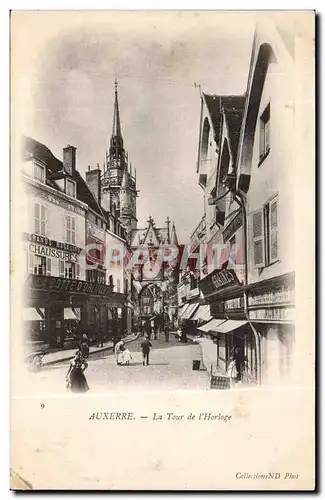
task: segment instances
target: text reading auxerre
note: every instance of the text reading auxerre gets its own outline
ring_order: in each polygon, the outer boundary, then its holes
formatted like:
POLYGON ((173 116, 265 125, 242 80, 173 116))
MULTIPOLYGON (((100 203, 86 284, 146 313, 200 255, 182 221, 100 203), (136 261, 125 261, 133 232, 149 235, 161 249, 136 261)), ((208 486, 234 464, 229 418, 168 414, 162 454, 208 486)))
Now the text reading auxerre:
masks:
POLYGON ((135 418, 134 414, 131 412, 99 412, 95 413, 91 413, 93 414, 89 417, 89 419, 96 420, 134 420, 135 418))

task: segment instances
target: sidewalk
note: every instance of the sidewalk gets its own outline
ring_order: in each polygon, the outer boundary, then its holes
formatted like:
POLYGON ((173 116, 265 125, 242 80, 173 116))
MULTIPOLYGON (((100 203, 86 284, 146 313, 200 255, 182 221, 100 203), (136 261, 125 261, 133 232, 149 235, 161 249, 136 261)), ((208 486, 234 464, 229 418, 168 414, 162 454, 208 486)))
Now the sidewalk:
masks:
MULTIPOLYGON (((43 359, 43 366, 46 366, 68 360, 73 359, 75 355, 77 349, 75 348, 73 349, 63 350, 52 352, 46 355, 43 359)), ((107 350, 113 348, 113 344, 112 340, 107 342, 104 342, 103 347, 90 346, 89 355, 107 350)), ((139 334, 131 334, 123 339, 124 343, 130 343, 138 338, 139 334)))

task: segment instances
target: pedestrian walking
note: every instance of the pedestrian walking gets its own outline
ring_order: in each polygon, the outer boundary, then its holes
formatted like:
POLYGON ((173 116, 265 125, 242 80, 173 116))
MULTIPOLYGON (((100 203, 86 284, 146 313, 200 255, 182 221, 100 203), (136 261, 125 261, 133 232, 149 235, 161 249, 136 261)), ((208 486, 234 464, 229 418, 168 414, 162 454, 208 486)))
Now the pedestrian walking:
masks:
POLYGON ((158 332, 158 327, 157 323, 154 323, 154 339, 157 340, 158 332))
POLYGON ((77 350, 76 354, 74 358, 71 362, 66 378, 66 383, 67 387, 73 392, 85 392, 89 391, 89 387, 84 373, 88 366, 87 362, 84 359, 80 350, 77 350))
POLYGON ((235 384, 237 377, 236 361, 233 358, 229 364, 227 371, 227 376, 229 377, 230 381, 230 385, 232 386, 235 384))
POLYGON ((150 349, 152 346, 152 345, 148 336, 145 336, 141 343, 142 354, 143 360, 143 366, 148 365, 149 365, 149 359, 150 349))
POLYGON ((130 351, 126 347, 124 351, 122 351, 121 356, 122 360, 121 358, 122 363, 121 364, 125 365, 129 365, 131 360, 132 360, 132 357, 130 351))
POLYGON ((124 343, 121 339, 117 344, 116 344, 114 353, 115 351, 117 365, 121 365, 123 361, 123 351, 125 350, 124 343))

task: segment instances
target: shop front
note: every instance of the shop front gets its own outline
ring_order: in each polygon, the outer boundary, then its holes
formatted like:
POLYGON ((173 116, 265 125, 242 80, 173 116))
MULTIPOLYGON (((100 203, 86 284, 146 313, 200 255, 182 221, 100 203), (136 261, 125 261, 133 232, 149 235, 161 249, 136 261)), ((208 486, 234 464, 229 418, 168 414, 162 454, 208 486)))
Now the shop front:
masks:
POLYGON ((100 333, 106 338, 113 334, 118 318, 118 310, 122 311, 125 299, 123 294, 114 292, 111 287, 103 284, 51 276, 27 275, 25 283, 25 295, 24 324, 28 340, 36 340, 54 347, 63 347, 73 340, 74 336, 86 333, 90 339, 96 340, 100 333))
POLYGON ((214 345, 214 349, 210 345, 210 352, 213 352, 214 362, 219 371, 225 373, 232 359, 236 359, 238 375, 238 380, 245 384, 255 384, 257 381, 257 347, 254 333, 245 313, 244 304, 244 290, 242 285, 233 269, 223 269, 219 270, 215 270, 201 281, 200 287, 206 302, 209 306, 210 310, 210 315, 213 319, 199 328, 203 335, 211 341, 214 345))
POLYGON ((258 333, 261 339, 261 383, 264 385, 276 385, 288 382, 289 384, 292 371, 292 362, 294 354, 295 334, 294 317, 295 309, 294 286, 294 273, 276 277, 262 282, 249 285, 248 290, 248 309, 249 319, 258 333))

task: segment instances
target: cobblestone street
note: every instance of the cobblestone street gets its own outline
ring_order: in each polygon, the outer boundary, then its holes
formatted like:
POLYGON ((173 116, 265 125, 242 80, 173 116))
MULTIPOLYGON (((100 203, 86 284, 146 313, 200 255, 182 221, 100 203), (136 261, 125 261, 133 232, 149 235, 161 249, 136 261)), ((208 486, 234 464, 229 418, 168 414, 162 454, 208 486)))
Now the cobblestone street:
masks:
MULTIPOLYGON (((131 353, 132 359, 129 366, 120 366, 116 365, 116 359, 111 350, 90 355, 88 359, 88 368, 85 373, 91 392, 102 393, 108 391, 114 391, 132 392, 144 390, 154 391, 163 390, 206 389, 208 377, 205 371, 192 371, 192 361, 201 357, 201 347, 194 344, 181 344, 172 336, 167 344, 162 334, 160 340, 151 340, 152 344, 149 366, 143 366, 140 345, 141 340, 134 341, 127 345, 131 353)), ((65 386, 65 378, 69 365, 69 360, 49 366, 44 366, 39 373, 29 373, 23 376, 31 380, 26 386, 35 395, 49 395, 67 393, 65 386)), ((26 384, 17 384, 18 389, 17 396, 21 396, 19 388, 26 384)), ((25 386, 23 395, 28 395, 25 386)))

